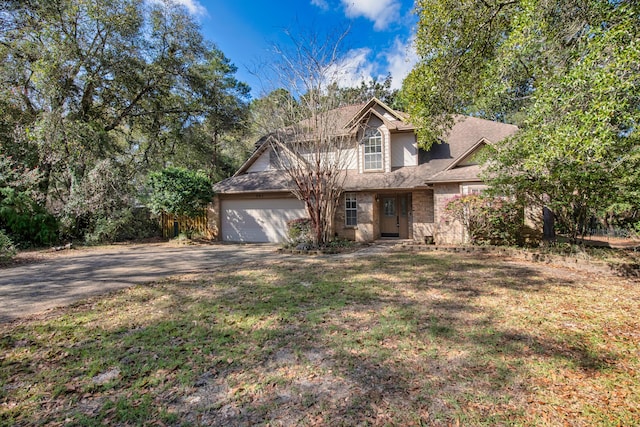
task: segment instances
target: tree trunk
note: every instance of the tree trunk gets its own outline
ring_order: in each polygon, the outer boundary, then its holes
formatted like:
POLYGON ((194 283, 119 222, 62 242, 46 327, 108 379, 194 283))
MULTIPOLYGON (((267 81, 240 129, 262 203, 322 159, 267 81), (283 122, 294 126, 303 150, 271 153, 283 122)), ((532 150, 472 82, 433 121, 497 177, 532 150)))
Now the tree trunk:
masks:
POLYGON ((554 222, 554 215, 552 211, 548 207, 544 206, 543 209, 543 236, 544 240, 550 241, 554 241, 556 236, 555 237, 554 222))

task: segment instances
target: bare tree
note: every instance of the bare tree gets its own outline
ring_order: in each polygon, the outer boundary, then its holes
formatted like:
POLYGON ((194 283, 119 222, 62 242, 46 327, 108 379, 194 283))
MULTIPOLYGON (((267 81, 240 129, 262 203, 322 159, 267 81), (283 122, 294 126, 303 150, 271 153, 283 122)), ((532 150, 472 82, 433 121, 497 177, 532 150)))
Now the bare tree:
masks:
POLYGON ((271 69, 272 75, 278 82, 278 88, 264 98, 270 100, 263 107, 261 117, 265 120, 264 127, 279 167, 291 180, 293 194, 304 203, 312 225, 314 245, 322 246, 330 240, 333 227, 333 220, 343 189, 348 166, 354 161, 357 151, 356 136, 358 132, 357 124, 346 128, 346 122, 353 112, 353 108, 345 107, 340 108, 341 102, 337 93, 328 91, 328 87, 336 85, 348 70, 343 64, 339 47, 347 33, 343 32, 334 37, 328 37, 321 42, 316 35, 299 37, 289 34, 293 48, 286 50, 276 47, 277 60, 272 63, 271 69), (271 111, 265 114, 264 108, 271 111))

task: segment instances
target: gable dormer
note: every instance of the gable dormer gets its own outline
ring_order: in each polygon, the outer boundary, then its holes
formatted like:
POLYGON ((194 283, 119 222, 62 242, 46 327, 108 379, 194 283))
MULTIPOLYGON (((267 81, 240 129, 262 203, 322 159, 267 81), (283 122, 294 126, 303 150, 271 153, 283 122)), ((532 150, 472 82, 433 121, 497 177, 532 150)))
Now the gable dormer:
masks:
POLYGON ((451 170, 460 167, 474 166, 479 164, 479 157, 481 153, 487 144, 490 144, 490 141, 483 137, 474 144, 455 161, 449 166, 444 170, 451 170))
POLYGON ((418 149, 413 125, 406 122, 402 114, 392 109, 374 97, 370 102, 363 106, 345 126, 357 129, 358 151, 358 169, 360 173, 381 172, 388 172, 406 166, 416 166, 418 162, 418 149))
POLYGON ((268 148, 261 153, 246 169, 246 173, 253 173, 266 171, 271 170, 272 166, 271 155, 271 150, 272 149, 268 148))
POLYGON ((368 103, 364 104, 356 114, 344 125, 344 130, 351 131, 357 130, 359 124, 366 123, 371 115, 377 116, 382 121, 386 124, 388 129, 398 128, 400 126, 406 125, 403 118, 400 113, 392 109, 381 101, 374 97, 368 103))
POLYGON ((380 172, 386 172, 390 171, 389 152, 389 132, 381 119, 375 115, 369 115, 368 119, 364 124, 363 128, 358 134, 358 147, 359 169, 359 173, 380 172))

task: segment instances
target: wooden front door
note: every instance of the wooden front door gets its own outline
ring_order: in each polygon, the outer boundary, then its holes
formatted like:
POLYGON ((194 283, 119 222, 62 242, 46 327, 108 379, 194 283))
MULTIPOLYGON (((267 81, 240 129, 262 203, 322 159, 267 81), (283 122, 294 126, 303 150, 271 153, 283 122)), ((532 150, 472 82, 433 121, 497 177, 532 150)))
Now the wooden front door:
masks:
POLYGON ((408 197, 405 193, 398 195, 381 195, 380 200, 381 237, 396 237, 405 239, 408 238, 408 197))

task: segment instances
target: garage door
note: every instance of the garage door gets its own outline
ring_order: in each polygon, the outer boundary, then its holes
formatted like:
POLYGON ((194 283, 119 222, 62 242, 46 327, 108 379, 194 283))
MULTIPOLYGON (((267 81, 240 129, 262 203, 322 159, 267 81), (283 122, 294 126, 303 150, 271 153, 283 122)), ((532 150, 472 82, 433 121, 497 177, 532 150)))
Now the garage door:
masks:
POLYGON ((287 234, 286 223, 290 220, 308 216, 302 202, 296 199, 286 198, 282 199, 259 199, 237 200, 221 200, 221 232, 223 241, 236 242, 282 242, 286 240, 287 234))

